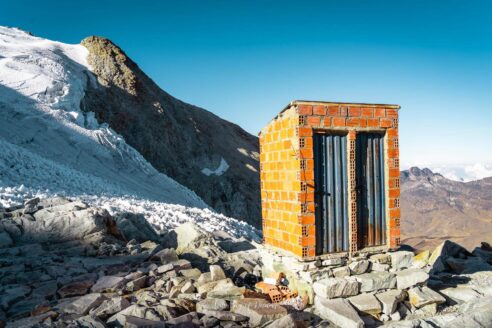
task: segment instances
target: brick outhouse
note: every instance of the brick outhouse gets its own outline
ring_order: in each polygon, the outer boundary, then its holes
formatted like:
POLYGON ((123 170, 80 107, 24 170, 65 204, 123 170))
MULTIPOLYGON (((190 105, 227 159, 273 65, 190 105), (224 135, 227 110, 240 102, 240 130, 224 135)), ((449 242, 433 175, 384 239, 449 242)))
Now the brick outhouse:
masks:
POLYGON ((274 248, 289 252, 299 258, 309 260, 328 254, 348 254, 363 251, 376 251, 398 247, 400 242, 400 190, 398 122, 399 105, 324 102, 316 101, 293 101, 276 116, 259 134, 260 148, 262 219, 264 243, 274 248))

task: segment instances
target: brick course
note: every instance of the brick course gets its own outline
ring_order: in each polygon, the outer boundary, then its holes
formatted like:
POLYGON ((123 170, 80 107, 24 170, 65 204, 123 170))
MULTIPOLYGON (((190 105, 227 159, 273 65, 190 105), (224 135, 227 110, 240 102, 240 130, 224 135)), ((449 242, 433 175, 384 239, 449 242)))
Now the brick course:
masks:
POLYGON ((261 193, 264 243, 285 250, 301 258, 307 259, 315 256, 314 173, 313 134, 317 131, 348 131, 347 145, 349 202, 348 208, 350 245, 350 252, 356 252, 358 247, 357 226, 357 194, 355 190, 355 142, 358 132, 385 131, 385 151, 387 227, 388 248, 397 248, 400 238, 399 175, 398 106, 388 105, 350 104, 313 102, 293 102, 263 129, 259 135, 260 147, 261 193))

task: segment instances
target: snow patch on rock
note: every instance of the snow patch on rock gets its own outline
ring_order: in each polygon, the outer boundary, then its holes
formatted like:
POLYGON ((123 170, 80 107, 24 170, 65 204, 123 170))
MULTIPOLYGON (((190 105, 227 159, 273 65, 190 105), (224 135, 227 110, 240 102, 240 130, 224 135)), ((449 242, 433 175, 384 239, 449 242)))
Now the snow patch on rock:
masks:
POLYGON ((228 170, 229 166, 225 159, 222 156, 219 166, 214 170, 212 170, 208 168, 203 168, 201 172, 205 175, 207 176, 214 175, 220 176, 222 175, 228 170))

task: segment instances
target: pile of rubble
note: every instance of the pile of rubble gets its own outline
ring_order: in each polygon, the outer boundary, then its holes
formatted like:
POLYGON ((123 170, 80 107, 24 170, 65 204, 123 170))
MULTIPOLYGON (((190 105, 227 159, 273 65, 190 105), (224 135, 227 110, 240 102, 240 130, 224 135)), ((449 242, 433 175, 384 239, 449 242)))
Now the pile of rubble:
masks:
POLYGON ((56 198, 28 200, 23 206, 0 210, 0 327, 211 327, 357 327, 382 325, 404 327, 492 327, 492 251, 484 245, 470 253, 457 244, 447 241, 433 252, 414 253, 407 251, 373 254, 359 254, 351 259, 337 258, 303 263, 286 256, 274 255, 263 247, 245 239, 236 239, 223 232, 205 233, 189 222, 159 236, 142 217, 127 213, 112 217, 105 210, 89 207, 81 202, 56 198))
POLYGON ((289 286, 306 295, 315 305, 309 311, 341 327, 371 327, 383 325, 390 327, 462 327, 464 322, 472 322, 472 327, 492 327, 492 248, 485 243, 470 253, 459 245, 450 241, 445 241, 432 252, 424 251, 417 254, 408 250, 403 250, 373 254, 361 253, 348 259, 336 255, 320 260, 302 262, 270 249, 260 249, 264 275, 281 269, 289 286))

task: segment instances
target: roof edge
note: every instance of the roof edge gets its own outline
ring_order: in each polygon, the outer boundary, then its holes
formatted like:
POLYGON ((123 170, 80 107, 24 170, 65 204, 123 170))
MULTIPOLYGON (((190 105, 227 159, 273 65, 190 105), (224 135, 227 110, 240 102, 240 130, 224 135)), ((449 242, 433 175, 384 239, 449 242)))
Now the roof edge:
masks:
POLYGON ((373 107, 383 107, 395 109, 401 109, 401 105, 389 104, 382 104, 366 103, 362 103, 340 102, 318 101, 300 100, 293 100, 280 112, 282 112, 291 107, 291 106, 304 104, 313 105, 319 104, 320 105, 335 105, 350 106, 373 107))

